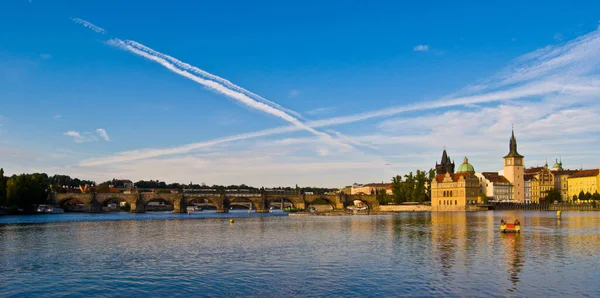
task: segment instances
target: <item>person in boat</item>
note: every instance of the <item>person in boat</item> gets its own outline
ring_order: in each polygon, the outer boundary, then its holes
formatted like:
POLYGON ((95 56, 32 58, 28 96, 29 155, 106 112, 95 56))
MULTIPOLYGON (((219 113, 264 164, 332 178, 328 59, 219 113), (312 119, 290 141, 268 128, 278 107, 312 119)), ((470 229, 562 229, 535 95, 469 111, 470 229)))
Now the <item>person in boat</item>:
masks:
POLYGON ((520 222, 517 220, 516 219, 514 224, 516 225, 520 225, 520 222))
POLYGON ((504 226, 505 222, 502 218, 501 223, 502 226, 503 224, 504 226))

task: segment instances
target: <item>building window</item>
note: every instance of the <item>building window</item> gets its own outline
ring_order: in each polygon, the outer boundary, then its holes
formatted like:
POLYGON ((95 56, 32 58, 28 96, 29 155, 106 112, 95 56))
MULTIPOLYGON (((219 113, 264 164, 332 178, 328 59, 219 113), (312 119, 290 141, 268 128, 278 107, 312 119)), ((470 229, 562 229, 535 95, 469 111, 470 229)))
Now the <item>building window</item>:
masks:
POLYGON ((455 205, 457 205, 457 200, 455 200, 455 205))

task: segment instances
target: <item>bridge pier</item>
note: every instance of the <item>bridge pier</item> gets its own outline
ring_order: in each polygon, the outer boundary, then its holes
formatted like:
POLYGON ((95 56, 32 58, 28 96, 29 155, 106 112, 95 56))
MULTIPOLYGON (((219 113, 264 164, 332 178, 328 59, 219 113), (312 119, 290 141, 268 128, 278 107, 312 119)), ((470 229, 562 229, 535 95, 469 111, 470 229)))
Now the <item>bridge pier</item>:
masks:
POLYGON ((140 198, 140 194, 138 193, 134 193, 136 194, 131 194, 134 196, 134 200, 130 203, 130 213, 145 213, 145 202, 140 198))
POLYGON ((102 206, 103 205, 94 198, 92 198, 92 199, 88 205, 88 212, 91 213, 102 213, 103 211, 102 206))
POLYGON ((183 197, 182 195, 182 197, 177 199, 173 201, 173 208, 174 208, 173 212, 176 213, 186 213, 187 211, 187 203, 183 197))

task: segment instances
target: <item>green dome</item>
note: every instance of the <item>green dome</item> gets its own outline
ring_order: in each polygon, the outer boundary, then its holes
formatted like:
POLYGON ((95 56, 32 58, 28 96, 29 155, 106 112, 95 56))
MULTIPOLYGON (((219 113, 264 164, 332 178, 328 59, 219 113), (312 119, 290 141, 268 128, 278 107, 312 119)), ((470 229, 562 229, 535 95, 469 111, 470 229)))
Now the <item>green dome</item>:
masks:
POLYGON ((461 164, 458 168, 457 173, 464 173, 462 172, 474 173, 475 171, 473 166, 469 163, 468 164, 468 160, 465 156, 463 164, 461 164))

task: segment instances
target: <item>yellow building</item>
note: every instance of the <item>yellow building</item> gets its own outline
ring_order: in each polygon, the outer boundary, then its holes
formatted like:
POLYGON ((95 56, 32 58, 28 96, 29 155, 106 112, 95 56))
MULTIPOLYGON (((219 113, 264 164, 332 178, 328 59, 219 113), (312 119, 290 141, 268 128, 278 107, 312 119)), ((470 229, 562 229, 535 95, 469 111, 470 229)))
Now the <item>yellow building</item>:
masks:
POLYGON ((463 164, 459 166, 457 173, 453 174, 447 172, 436 176, 431 185, 431 191, 432 195, 431 200, 432 211, 465 211, 468 205, 477 203, 479 191, 479 180, 475 175, 475 171, 472 165, 468 163, 468 159, 465 157, 463 164))
POLYGON ((568 196, 572 199, 574 195, 579 195, 582 190, 585 193, 589 192, 591 195, 598 191, 598 186, 600 183, 600 169, 594 169, 592 170, 582 170, 575 173, 568 178, 568 196))
POLYGON ((530 187, 531 195, 531 203, 539 203, 544 200, 550 190, 554 189, 555 185, 553 172, 552 174, 546 163, 545 166, 540 168, 533 176, 531 179, 531 189, 530 187))
POLYGON ((374 194, 379 190, 383 190, 387 192, 386 193, 390 194, 391 192, 391 184, 389 183, 370 183, 372 184, 360 185, 353 185, 351 189, 350 194, 363 194, 367 195, 374 194))
POLYGON ((513 130, 511 137, 509 145, 509 152, 504 158, 504 168, 503 175, 513 186, 513 201, 524 204, 525 200, 524 158, 524 157, 517 152, 517 143, 513 130))

